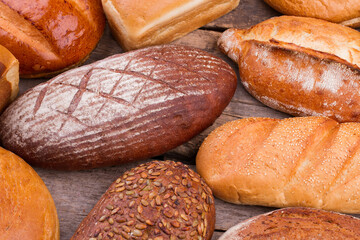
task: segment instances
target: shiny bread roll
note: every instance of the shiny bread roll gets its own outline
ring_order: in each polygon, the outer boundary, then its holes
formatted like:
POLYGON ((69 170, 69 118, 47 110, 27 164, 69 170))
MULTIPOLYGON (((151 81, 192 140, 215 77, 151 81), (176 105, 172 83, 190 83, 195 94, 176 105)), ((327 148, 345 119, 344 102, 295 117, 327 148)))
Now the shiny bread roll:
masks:
POLYGON ((301 1, 297 0, 263 0, 273 8, 282 13, 287 15, 291 15, 309 17, 318 18, 352 27, 360 27, 360 1, 356 0, 328 0, 324 1, 304 0, 301 1))
POLYGON ((14 154, 0 147, 0 186, 1 190, 0 199, 0 239, 23 240, 59 240, 59 223, 54 202, 49 192, 44 183, 34 170, 20 158, 14 154))
POLYGON ((224 32, 218 42, 220 49, 239 64, 239 71, 242 82, 247 91, 264 104, 275 109, 297 116, 321 115, 329 117, 341 122, 354 121, 360 121, 360 32, 353 29, 319 19, 287 16, 283 16, 269 19, 249 29, 230 29, 224 32))
POLYGON ((204 25, 229 12, 239 4, 239 0, 147 0, 102 0, 104 10, 110 26, 114 35, 124 50, 129 50, 136 49, 152 45, 164 44, 176 39, 204 25))
POLYGON ((251 218, 240 223, 226 231, 218 240, 267 239, 315 239, 332 240, 336 239, 340 240, 345 239, 359 239, 360 230, 358 226, 360 225, 360 219, 354 217, 333 212, 319 210, 308 208, 284 208, 286 209, 277 210, 251 218))
POLYGON ((277 207, 310 207, 347 213, 360 213, 360 123, 339 123, 331 119, 323 117, 306 117, 285 119, 253 118, 243 119, 227 123, 213 131, 202 144, 196 158, 197 172, 204 178, 216 197, 235 204, 259 205, 277 207))
POLYGON ((105 17, 103 13, 100 0, 53 0, 49 1, 37 0, 4 0, 0 2, 0 11, 1 15, 0 22, 0 43, 11 51, 20 62, 20 73, 22 77, 40 77, 53 75, 71 67, 79 64, 84 61, 95 47, 102 35, 105 25, 105 17))
POLYGON ((7 105, 15 99, 18 93, 19 89, 19 63, 12 53, 4 47, 0 45, 0 114, 7 105))

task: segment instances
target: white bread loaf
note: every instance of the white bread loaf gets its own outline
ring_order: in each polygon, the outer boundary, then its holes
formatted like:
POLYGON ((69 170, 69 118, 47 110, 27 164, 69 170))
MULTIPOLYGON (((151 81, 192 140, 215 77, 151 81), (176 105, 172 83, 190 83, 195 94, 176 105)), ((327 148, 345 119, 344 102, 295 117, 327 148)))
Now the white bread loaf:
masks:
POLYGON ((360 123, 339 123, 328 118, 322 117, 306 117, 304 118, 291 118, 282 120, 263 118, 250 118, 229 122, 213 131, 205 140, 199 150, 196 160, 197 171, 202 176, 213 191, 215 196, 226 201, 238 204, 260 205, 278 207, 301 206, 350 213, 360 213, 360 123))
POLYGON ((230 29, 224 32, 217 43, 222 51, 239 64, 239 73, 242 82, 247 91, 264 104, 275 109, 297 116, 303 116, 320 115, 330 117, 340 122, 355 121, 360 121, 360 32, 350 28, 318 19, 287 16, 283 16, 267 20, 246 30, 236 29, 230 29))
POLYGON ((124 50, 129 50, 136 49, 152 45, 162 44, 170 42, 212 21, 236 8, 240 0, 147 0, 102 0, 104 10, 113 33, 116 38, 124 50))
POLYGON ((303 1, 295 0, 263 0, 267 3, 273 8, 280 12, 284 14, 291 15, 318 18, 352 27, 360 27, 360 1, 356 0, 329 0, 323 1, 315 0, 301 0, 303 1))

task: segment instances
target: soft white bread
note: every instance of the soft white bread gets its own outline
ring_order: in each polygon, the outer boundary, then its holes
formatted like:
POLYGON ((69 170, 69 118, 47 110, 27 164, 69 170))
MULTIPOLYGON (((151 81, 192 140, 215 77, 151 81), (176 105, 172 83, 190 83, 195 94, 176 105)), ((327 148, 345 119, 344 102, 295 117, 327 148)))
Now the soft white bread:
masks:
POLYGON ((277 210, 248 219, 227 230, 218 240, 238 240, 245 239, 247 240, 256 239, 312 239, 332 240, 337 239, 358 239, 360 232, 359 223, 360 225, 360 219, 342 214, 326 211, 307 208, 287 208, 283 209, 277 210))
POLYGON ((1 191, 0 198, 0 239, 5 240, 59 240, 59 223, 54 202, 50 193, 41 179, 35 171, 26 163, 20 158, 14 154, 0 147, 0 187, 1 191))
POLYGON ((301 0, 303 1, 295 0, 263 0, 267 3, 273 8, 278 11, 284 14, 291 15, 318 18, 352 27, 360 27, 360 0, 325 0, 327 1, 319 0, 301 0))
POLYGON ((103 6, 105 12, 110 26, 114 35, 124 50, 128 50, 140 48, 147 46, 168 43, 206 24, 227 13, 233 9, 239 4, 239 0, 102 0, 103 6))
POLYGON ((247 91, 264 104, 275 109, 297 116, 307 116, 320 115, 330 117, 340 122, 355 121, 360 121, 360 32, 353 29, 319 19, 288 16, 283 16, 270 19, 256 25, 249 29, 229 29, 222 34, 218 42, 220 49, 239 64, 239 70, 240 78, 247 91))
POLYGON ((11 102, 15 99, 18 93, 19 89, 19 63, 12 53, 4 47, 0 45, 0 114, 4 108, 11 102))
POLYGON ((212 132, 205 140, 201 146, 197 155, 196 162, 197 172, 204 178, 216 197, 232 203, 279 207, 302 206, 349 213, 360 213, 360 123, 339 123, 328 118, 322 117, 305 117, 303 118, 291 118, 282 120, 263 118, 249 118, 226 123, 212 132))

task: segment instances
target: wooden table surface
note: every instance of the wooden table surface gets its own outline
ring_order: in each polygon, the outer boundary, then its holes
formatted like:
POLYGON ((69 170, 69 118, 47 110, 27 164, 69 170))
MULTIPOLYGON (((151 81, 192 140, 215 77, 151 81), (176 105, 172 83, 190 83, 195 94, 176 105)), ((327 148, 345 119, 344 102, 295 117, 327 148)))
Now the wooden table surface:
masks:
MULTIPOLYGON (((80 222, 92 208, 113 181, 128 169, 136 166, 142 162, 136 162, 131 164, 85 171, 64 172, 60 171, 53 171, 36 168, 35 169, 45 182, 55 201, 60 221, 61 240, 70 239, 80 222)), ((230 27, 247 28, 264 20, 280 14, 268 6, 261 0, 241 0, 240 4, 235 10, 174 42, 176 44, 182 44, 206 50, 224 59, 238 72, 236 65, 218 50, 216 42, 222 31, 230 27)), ((154 159, 170 159, 184 162, 191 165, 194 170, 195 158, 198 148, 204 139, 212 130, 228 121, 246 117, 265 117, 282 118, 289 117, 289 115, 268 108, 249 95, 238 82, 237 90, 230 104, 212 126, 188 142, 172 150, 161 156, 154 157, 154 159)), ((216 198, 215 204, 216 208, 216 223, 215 232, 212 239, 218 239, 220 235, 230 227, 247 218, 273 210, 273 208, 254 206, 243 206, 226 203, 216 198)), ((119 53, 124 52, 112 36, 107 25, 102 39, 85 64, 119 53)), ((20 83, 20 95, 27 89, 47 80, 45 79, 22 79, 20 83)))

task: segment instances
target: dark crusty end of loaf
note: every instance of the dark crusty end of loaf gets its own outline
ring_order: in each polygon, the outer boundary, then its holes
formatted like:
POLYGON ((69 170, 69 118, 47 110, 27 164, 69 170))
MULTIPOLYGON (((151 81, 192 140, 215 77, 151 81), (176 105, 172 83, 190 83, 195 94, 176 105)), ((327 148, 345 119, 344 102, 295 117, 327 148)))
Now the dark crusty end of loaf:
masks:
POLYGON ((161 154, 189 140, 213 123, 230 101, 235 91, 237 83, 235 72, 226 62, 204 51, 188 47, 169 45, 149 48, 114 56, 64 73, 28 91, 14 102, 0 118, 0 136, 2 144, 34 165, 48 168, 74 170, 113 165, 140 159, 144 159, 161 154))
POLYGON ((180 162, 164 161, 152 161, 125 172, 123 176, 117 179, 110 187, 91 211, 88 216, 84 219, 73 236, 71 240, 94 239, 108 239, 112 238, 129 239, 197 239, 210 240, 213 233, 215 224, 215 213, 214 200, 211 191, 199 175, 180 162))
POLYGON ((351 216, 326 211, 307 208, 285 208, 260 215, 250 219, 246 220, 231 228, 220 237, 219 240, 261 239, 324 239, 328 240, 339 239, 358 239, 360 234, 360 220, 351 216))

